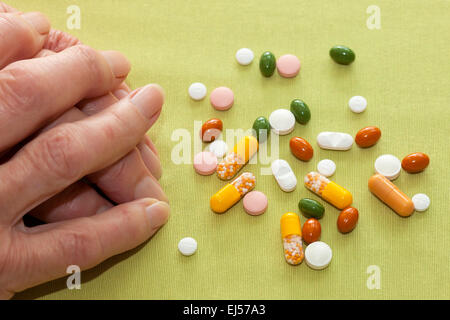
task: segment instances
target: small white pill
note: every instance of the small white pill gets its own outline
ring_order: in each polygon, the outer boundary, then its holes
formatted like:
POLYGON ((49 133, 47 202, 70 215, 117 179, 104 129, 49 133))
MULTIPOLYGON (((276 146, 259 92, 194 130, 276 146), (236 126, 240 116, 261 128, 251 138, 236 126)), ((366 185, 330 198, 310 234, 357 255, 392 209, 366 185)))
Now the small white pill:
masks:
POLYGON ((269 118, 269 122, 274 133, 281 135, 286 135, 290 133, 294 130, 295 122, 295 118, 294 114, 290 111, 286 109, 277 109, 270 114, 269 118))
POLYGON ((336 164, 331 160, 327 159, 324 159, 319 162, 317 166, 318 172, 324 176, 328 177, 332 176, 335 172, 336 168, 336 164))
POLYGON ((360 96, 355 96, 351 98, 350 99, 348 103, 350 109, 355 113, 360 113, 364 111, 366 109, 367 105, 367 101, 364 97, 360 96))
POLYGON ((247 48, 242 48, 237 51, 235 56, 237 61, 240 65, 248 65, 252 62, 254 58, 254 54, 252 50, 247 48))
POLYGON ((277 182, 282 190, 286 192, 290 192, 295 190, 297 184, 297 180, 295 175, 292 170, 287 161, 280 159, 276 159, 278 160, 273 161, 271 165, 272 172, 277 182))
POLYGON ((423 211, 427 210, 430 204, 430 199, 426 194, 420 193, 415 195, 412 198, 413 203, 416 211, 423 211))
POLYGON ((222 140, 216 140, 209 144, 209 151, 215 154, 217 158, 223 158, 226 153, 227 153, 228 149, 228 147, 226 143, 222 140))
POLYGON ((374 165, 375 169, 375 172, 382 175, 386 177, 387 179, 392 180, 396 179, 399 175, 401 171, 401 163, 399 159, 393 155, 387 154, 379 156, 376 160, 374 165))
POLYGON ((332 257, 332 251, 330 247, 325 243, 321 241, 317 241, 308 245, 305 251, 305 260, 307 265, 311 268, 317 270, 321 270, 325 268, 330 264, 332 257))
POLYGON ((186 256, 190 256, 194 254, 196 252, 197 248, 197 244, 196 240, 190 237, 186 237, 182 239, 181 239, 178 244, 178 248, 181 254, 185 255, 186 256))
POLYGON ((189 96, 194 100, 200 100, 204 99, 207 93, 207 89, 205 85, 202 83, 197 82, 191 84, 188 90, 189 96))
POLYGON ((317 143, 321 149, 338 150, 342 151, 349 150, 352 146, 354 141, 352 136, 346 133, 336 132, 321 132, 317 137, 317 143))

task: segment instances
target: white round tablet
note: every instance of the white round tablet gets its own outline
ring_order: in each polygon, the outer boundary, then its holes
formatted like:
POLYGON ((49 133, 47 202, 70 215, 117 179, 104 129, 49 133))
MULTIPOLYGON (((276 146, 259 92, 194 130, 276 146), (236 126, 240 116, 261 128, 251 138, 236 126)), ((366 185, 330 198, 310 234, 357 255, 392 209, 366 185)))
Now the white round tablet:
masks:
POLYGON ((332 176, 335 172, 336 168, 336 164, 331 160, 327 159, 324 159, 319 162, 317 166, 318 172, 324 176, 328 177, 332 176))
POLYGON ((393 155, 387 154, 378 157, 375 162, 375 170, 377 173, 382 175, 386 177, 387 179, 392 180, 396 179, 399 175, 401 171, 401 163, 399 159, 393 155))
POLYGON ((190 237, 186 237, 182 239, 181 239, 178 244, 178 248, 181 254, 188 256, 192 255, 196 252, 197 248, 197 244, 196 240, 190 237))
POLYGON ((247 48, 242 48, 237 51, 235 56, 237 61, 240 65, 248 65, 252 62, 254 58, 254 54, 252 50, 247 48))
POLYGON ((204 99, 207 93, 207 89, 205 85, 202 83, 197 82, 191 84, 188 90, 189 96, 194 100, 200 100, 204 99))
POLYGON ((226 153, 227 153, 228 149, 228 147, 226 143, 222 140, 216 140, 209 144, 209 151, 215 154, 217 158, 223 158, 226 153))
POLYGON ((290 133, 294 130, 295 122, 295 118, 294 114, 290 111, 286 109, 277 109, 270 114, 269 118, 269 122, 274 133, 281 135, 286 135, 290 133))
POLYGON ((415 195, 412 198, 413 203, 416 211, 423 211, 427 210, 430 204, 430 199, 426 194, 420 193, 415 195))
POLYGON ((356 113, 360 113, 364 111, 366 109, 367 105, 367 101, 364 97, 360 96, 353 96, 349 101, 348 103, 350 110, 356 113))
POLYGON ((305 254, 305 260, 307 265, 311 268, 316 270, 320 270, 326 268, 330 264, 332 257, 332 251, 330 247, 325 243, 321 241, 317 241, 310 244, 306 247, 305 254))

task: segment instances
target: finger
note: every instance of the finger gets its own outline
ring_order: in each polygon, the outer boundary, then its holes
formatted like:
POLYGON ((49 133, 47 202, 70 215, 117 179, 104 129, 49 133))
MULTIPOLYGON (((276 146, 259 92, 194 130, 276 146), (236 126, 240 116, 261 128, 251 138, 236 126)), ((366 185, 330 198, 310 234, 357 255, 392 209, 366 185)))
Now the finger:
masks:
POLYGON ((145 142, 142 142, 137 145, 137 149, 138 149, 140 153, 145 166, 146 166, 154 178, 155 177, 158 181, 161 177, 162 173, 162 169, 161 164, 159 159, 145 142))
POLYGON ((0 12, 8 13, 9 12, 18 12, 18 10, 2 2, 0 2, 0 12))
POLYGON ((53 52, 60 52, 68 48, 76 45, 80 45, 81 43, 77 38, 71 35, 59 30, 51 29, 44 45, 44 49, 46 49, 53 52))
POLYGON ((158 85, 149 85, 132 93, 127 97, 100 113, 80 121, 60 125, 40 135, 26 145, 9 161, 0 167, 0 213, 0 220, 13 221, 18 221, 24 214, 76 181, 87 175, 100 170, 116 162, 136 146, 149 127, 154 116, 160 112, 164 98, 162 90, 158 85), (16 198, 17 193, 21 195, 20 199, 16 198))
MULTIPOLYGON (((88 217, 61 222, 44 226, 45 231, 39 232, 35 230, 31 233, 24 234, 19 229, 21 243, 12 245, 23 246, 25 250, 18 259, 14 273, 7 268, 1 271, 24 275, 15 279, 15 283, 9 289, 17 292, 46 281, 66 275, 67 266, 76 265, 83 270, 91 268, 110 257, 131 249, 146 241, 162 226, 167 222, 170 210, 168 204, 151 199, 143 199, 114 207, 106 212, 88 217)), ((30 229, 40 228, 39 226, 30 229)))
POLYGON ((67 49, 57 54, 51 55, 45 57, 19 61, 9 65, 0 72, 0 136, 0 151, 12 146, 26 137, 83 99, 89 97, 100 96, 114 89, 124 80, 130 69, 130 64, 122 54, 112 51, 98 52, 91 48, 79 45, 67 49), (22 123, 18 127, 17 123, 22 123))

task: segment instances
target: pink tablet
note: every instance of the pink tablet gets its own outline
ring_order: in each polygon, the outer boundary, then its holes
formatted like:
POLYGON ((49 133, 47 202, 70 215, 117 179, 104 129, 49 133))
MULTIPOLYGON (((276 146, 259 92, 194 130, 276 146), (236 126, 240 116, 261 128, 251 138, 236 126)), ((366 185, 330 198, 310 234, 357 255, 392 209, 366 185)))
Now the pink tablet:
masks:
POLYGON ((245 196, 243 200, 243 205, 246 212, 250 215, 259 215, 264 213, 268 205, 268 201, 266 195, 263 193, 259 191, 252 191, 245 195, 245 196))
POLYGON ((229 109, 233 106, 234 100, 234 95, 232 90, 226 87, 218 87, 211 92, 210 97, 210 101, 212 106, 217 110, 224 111, 229 109))
POLYGON ((213 174, 216 170, 217 166, 217 158, 214 153, 210 152, 201 152, 194 156, 194 168, 197 173, 201 175, 209 175, 213 174))
POLYGON ((282 56, 278 58, 276 63, 278 72, 282 77, 289 78, 295 77, 299 72, 300 68, 300 61, 295 55, 289 54, 282 56))

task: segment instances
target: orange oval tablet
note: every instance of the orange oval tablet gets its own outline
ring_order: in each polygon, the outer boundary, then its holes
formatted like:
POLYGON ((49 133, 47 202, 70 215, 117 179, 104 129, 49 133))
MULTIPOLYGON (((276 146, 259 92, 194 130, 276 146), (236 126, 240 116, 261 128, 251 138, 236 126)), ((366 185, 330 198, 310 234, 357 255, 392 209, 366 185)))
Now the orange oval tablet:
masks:
POLYGON ((381 136, 381 130, 377 127, 373 126, 369 126, 364 128, 363 128, 358 131, 355 137, 355 142, 359 147, 366 148, 375 145, 380 138, 381 136))
POLYGON ((302 230, 303 240, 307 243, 312 243, 319 240, 321 235, 321 227, 320 223, 317 219, 313 218, 309 218, 304 224, 302 228, 302 230))
POLYGON ((415 173, 423 171, 429 164, 429 157, 425 154, 420 152, 416 152, 408 155, 403 158, 402 163, 402 168, 406 171, 410 173, 415 173))
POLYGON ((214 119, 210 119, 203 124, 201 130, 201 135, 202 141, 207 142, 211 142, 215 140, 221 133, 223 129, 223 124, 221 120, 216 118, 212 118, 214 119))
POLYGON ((356 226, 357 222, 358 222, 359 214, 357 209, 353 207, 348 207, 343 210, 340 213, 338 218, 337 223, 338 230, 342 233, 347 233, 352 231, 356 226))
POLYGON ((311 145, 304 139, 299 137, 293 137, 290 141, 290 148, 293 154, 299 159, 303 161, 309 161, 313 156, 313 149, 311 145))

